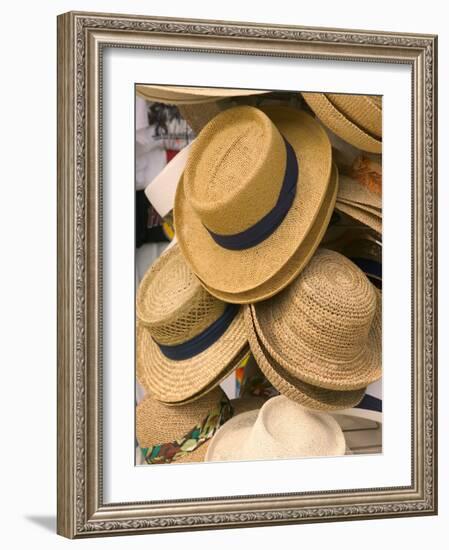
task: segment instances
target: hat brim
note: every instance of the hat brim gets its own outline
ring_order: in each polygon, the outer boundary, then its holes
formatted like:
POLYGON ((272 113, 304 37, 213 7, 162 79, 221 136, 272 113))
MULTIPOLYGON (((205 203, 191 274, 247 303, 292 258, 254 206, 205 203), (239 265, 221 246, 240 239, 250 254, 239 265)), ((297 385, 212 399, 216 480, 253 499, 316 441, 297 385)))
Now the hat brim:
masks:
POLYGON ((337 109, 352 122, 366 132, 376 138, 382 138, 382 109, 377 102, 373 100, 373 97, 365 95, 327 93, 326 96, 337 109))
POLYGON ((199 395, 206 387, 211 388, 211 383, 216 382, 214 386, 237 367, 241 358, 240 354, 247 344, 247 340, 244 327, 243 312, 240 311, 222 336, 206 350, 191 358, 183 360, 171 360, 164 355, 152 338, 149 331, 138 322, 136 332, 136 359, 137 367, 136 372, 139 383, 146 389, 153 398, 165 403, 180 403, 199 395))
POLYGON ((338 187, 338 171, 334 164, 332 172, 330 184, 326 196, 319 213, 308 233, 303 241, 296 251, 292 258, 267 282, 247 292, 231 293, 220 292, 201 281, 207 290, 216 297, 227 302, 244 304, 245 303, 253 303, 268 299, 290 284, 292 280, 296 278, 308 262, 314 253, 322 239, 326 231, 331 218, 336 200, 338 187))
POLYGON ((294 376, 277 362, 267 351, 256 330, 252 311, 249 306, 245 310, 245 324, 251 350, 259 367, 270 382, 280 393, 308 408, 319 411, 337 411, 353 407, 361 401, 365 393, 366 387, 349 391, 338 391, 324 388, 307 383, 299 378, 294 376))
POLYGON ((323 93, 315 93, 303 92, 302 95, 309 106, 320 120, 325 125, 338 136, 355 147, 361 150, 378 154, 382 152, 382 141, 373 137, 364 131, 358 126, 345 117, 323 93))
POLYGON ((366 206, 379 210, 382 210, 382 199, 381 195, 373 192, 363 185, 359 183, 354 179, 344 175, 340 175, 339 180, 339 187, 337 200, 344 200, 359 204, 361 207, 366 206))
POLYGON ((329 187, 332 166, 330 141, 326 133, 313 117, 301 111, 286 107, 277 106, 263 109, 275 125, 292 146, 298 158, 299 172, 297 191, 291 207, 280 226, 267 238, 256 246, 242 250, 228 250, 218 245, 212 238, 188 200, 183 181, 179 183, 175 197, 174 216, 175 229, 180 247, 191 268, 206 286, 220 292, 233 293, 242 293, 253 289, 272 279, 287 263, 295 254, 308 233, 320 211, 329 187))
POLYGON ((350 200, 339 198, 337 202, 338 204, 342 204, 344 206, 350 207, 361 210, 369 214, 379 218, 381 221, 382 217, 382 212, 380 209, 364 204, 355 202, 350 200))
MULTIPOLYGON (((269 355, 283 368, 302 381, 315 386, 332 390, 345 391, 361 389, 381 378, 382 373, 381 358, 381 327, 382 305, 381 292, 373 285, 377 298, 377 305, 367 342, 361 353, 351 361, 343 362, 333 362, 317 356, 311 351, 307 352, 307 345, 303 342, 301 346, 293 346, 291 342, 298 342, 299 338, 298 334, 291 334, 287 321, 283 325, 283 331, 277 331, 271 318, 272 313, 267 303, 258 306, 250 305, 252 322, 258 338, 269 355)), ((245 323, 247 331, 249 327, 247 315, 245 311, 245 323)), ((250 338, 250 346, 252 350, 253 343, 250 338)))
POLYGON ((376 233, 381 234, 382 232, 382 218, 367 211, 360 207, 341 202, 337 200, 335 205, 335 209, 340 211, 359 222, 373 229, 376 233))
POLYGON ((136 91, 139 96, 149 101, 177 105, 189 105, 199 103, 204 103, 216 101, 224 98, 257 95, 269 93, 268 91, 226 88, 212 88, 190 87, 172 86, 150 85, 137 85, 136 91))

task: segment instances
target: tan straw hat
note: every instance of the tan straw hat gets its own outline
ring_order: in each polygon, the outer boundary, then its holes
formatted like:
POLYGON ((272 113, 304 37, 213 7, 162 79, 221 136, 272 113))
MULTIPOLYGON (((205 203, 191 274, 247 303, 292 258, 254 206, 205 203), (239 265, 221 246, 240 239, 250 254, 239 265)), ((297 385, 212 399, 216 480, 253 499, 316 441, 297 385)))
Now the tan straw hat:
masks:
POLYGON ((285 370, 306 383, 324 388, 342 391, 361 389, 381 377, 381 303, 380 294, 360 269, 352 262, 337 252, 320 248, 300 276, 281 293, 269 300, 250 306, 257 335, 270 356, 285 370))
POLYGON ((373 135, 367 132, 362 126, 357 124, 356 120, 361 121, 361 113, 363 113, 364 127, 367 128, 367 122, 370 121, 372 127, 381 128, 382 111, 375 101, 364 101, 364 106, 361 106, 361 101, 360 97, 369 98, 369 96, 360 96, 348 95, 345 100, 339 99, 339 104, 344 103, 345 112, 339 109, 337 105, 332 102, 328 95, 336 96, 340 94, 309 93, 303 92, 302 95, 309 106, 323 123, 339 137, 361 150, 376 153, 382 153, 382 142, 380 136, 373 135), (348 117, 348 112, 350 112, 352 119, 348 117))
POLYGON ((382 218, 380 212, 376 214, 372 211, 374 210, 369 211, 366 207, 362 207, 356 204, 352 203, 345 202, 337 200, 335 206, 336 210, 340 211, 374 230, 376 233, 381 234, 382 232, 382 218))
POLYGON ((215 389, 194 402, 180 406, 168 406, 159 402, 147 395, 138 405, 136 411, 136 435, 145 463, 156 464, 173 462, 178 463, 199 462, 203 461, 211 438, 221 425, 230 419, 233 414, 239 414, 262 406, 264 400, 253 398, 234 400, 230 402, 220 387, 215 389))
POLYGON ((211 88, 180 86, 148 85, 136 85, 136 91, 139 96, 149 101, 177 105, 190 105, 198 103, 202 103, 213 102, 225 98, 247 96, 267 93, 267 91, 242 89, 222 88, 211 88))
POLYGON ((149 269, 139 285, 136 302, 137 318, 137 376, 140 383, 155 399, 167 403, 174 403, 186 401, 217 384, 238 365, 247 346, 247 341, 244 328, 243 315, 238 306, 227 304, 210 295, 199 282, 183 259, 179 247, 175 245, 164 253, 149 269))
POLYGON ((258 365, 270 383, 283 395, 309 409, 321 411, 338 411, 356 406, 363 398, 366 388, 344 391, 332 390, 309 384, 303 381, 294 374, 292 369, 283 368, 269 353, 260 339, 256 330, 251 307, 246 307, 245 312, 245 319, 251 350, 258 365))
POLYGON ((336 456, 345 454, 346 444, 344 435, 337 421, 330 414, 311 411, 283 396, 277 396, 268 400, 260 409, 234 416, 233 418, 217 431, 209 445, 206 455, 206 461, 227 461, 263 459, 277 459, 311 457, 336 456))
POLYGON ((379 139, 382 139, 382 107, 374 98, 375 96, 364 95, 344 94, 327 93, 326 96, 336 108, 352 122, 366 132, 379 139))
MULTIPOLYGON (((183 177, 177 188, 174 210, 175 227, 179 245, 191 268, 206 286, 221 293, 240 294, 254 289, 271 280, 293 258, 319 216, 331 182, 331 147, 326 133, 314 119, 306 113, 286 107, 270 107, 263 111, 253 107, 243 106, 229 109, 219 114, 206 125, 193 144, 183 177)), ((297 259, 302 265, 303 257, 297 259)))
POLYGON ((382 199, 381 195, 373 192, 353 178, 344 175, 340 175, 338 192, 337 197, 337 201, 344 201, 356 204, 361 208, 369 207, 377 211, 379 215, 381 215, 382 205, 382 199))
POLYGON ((313 255, 317 247, 321 241, 325 233, 332 215, 334 206, 336 201, 338 185, 338 172, 335 165, 333 167, 329 188, 321 207, 320 212, 311 227, 303 241, 294 254, 281 270, 274 275, 270 280, 249 291, 234 294, 221 292, 204 285, 209 292, 218 298, 228 302, 237 303, 253 303, 268 299, 290 284, 293 279, 298 275, 313 255))

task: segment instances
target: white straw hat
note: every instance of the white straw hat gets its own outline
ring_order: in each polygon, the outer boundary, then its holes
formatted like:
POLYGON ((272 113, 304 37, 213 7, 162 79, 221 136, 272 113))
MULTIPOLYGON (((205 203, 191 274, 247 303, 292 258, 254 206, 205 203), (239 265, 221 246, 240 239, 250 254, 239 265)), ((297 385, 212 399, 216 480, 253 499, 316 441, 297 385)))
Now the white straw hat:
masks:
MULTIPOLYGON (((272 107, 261 110, 246 105, 225 110, 210 121, 198 136, 191 150, 184 174, 176 193, 174 212, 175 229, 180 247, 192 270, 212 292, 242 295, 264 285, 268 287, 277 274, 294 259, 294 265, 288 267, 297 274, 305 266, 304 255, 308 257, 319 244, 314 240, 307 250, 303 249, 301 257, 297 257, 297 253, 320 214, 331 184, 331 148, 327 134, 314 118, 304 112, 286 107, 272 107)), ((274 293, 280 289, 276 282, 263 292, 274 293)), ((252 296, 250 301, 257 301, 258 296, 252 296)))
POLYGON ((283 396, 270 398, 260 409, 235 416, 218 430, 209 444, 205 459, 207 461, 227 461, 265 459, 276 459, 333 456, 344 455, 346 448, 345 437, 337 421, 329 414, 309 410, 283 396))

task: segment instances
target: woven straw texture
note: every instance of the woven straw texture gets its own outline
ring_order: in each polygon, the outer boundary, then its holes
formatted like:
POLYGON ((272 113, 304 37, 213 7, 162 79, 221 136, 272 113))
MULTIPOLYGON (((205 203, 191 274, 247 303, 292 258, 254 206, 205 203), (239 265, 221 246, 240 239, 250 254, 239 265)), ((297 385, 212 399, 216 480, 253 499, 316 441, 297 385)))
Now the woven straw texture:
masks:
POLYGON ((352 122, 329 101, 325 94, 319 93, 304 93, 302 95, 309 106, 323 123, 338 136, 352 145, 364 151, 375 153, 382 153, 382 142, 368 134, 352 122))
POLYGON ((331 147, 326 133, 314 119, 305 113, 284 107, 267 107, 265 115, 257 109, 245 106, 228 109, 213 119, 204 129, 195 142, 183 179, 178 186, 175 199, 174 218, 177 237, 182 251, 191 268, 205 285, 218 291, 232 293, 249 291, 272 279, 294 255, 308 233, 319 213, 329 187, 331 170, 331 147), (272 208, 280 188, 279 180, 266 180, 266 159, 273 159, 269 173, 275 176, 285 169, 280 154, 273 158, 270 153, 272 144, 278 151, 279 135, 266 121, 266 114, 297 153, 299 168, 299 180, 295 199, 283 222, 274 233, 257 246, 244 250, 228 250, 215 243, 203 224, 206 218, 210 229, 228 234, 244 230, 272 208), (239 120, 240 137, 232 132, 236 120, 239 120), (235 135, 234 141, 229 143, 228 138, 235 135))
POLYGON ((295 377, 315 386, 342 391, 363 388, 381 377, 381 303, 380 294, 356 265, 340 254, 331 250, 319 249, 299 277, 281 293, 269 300, 251 306, 256 332, 271 357, 295 377))
POLYGON ((369 227, 370 227, 375 231, 380 234, 382 233, 382 220, 380 216, 369 212, 365 209, 356 206, 341 202, 337 200, 335 207, 338 210, 369 227))
MULTIPOLYGON (((224 392, 219 388, 215 388, 200 399, 192 403, 174 407, 165 405, 148 396, 136 407, 136 437, 140 447, 148 447, 154 445, 173 442, 187 434, 193 427, 205 419, 212 409, 216 407, 225 396, 224 392)), ((247 398, 231 400, 234 415, 242 414, 255 409, 259 409, 265 401, 259 398, 247 398)), ((173 462, 175 464, 183 463, 200 462, 204 460, 210 440, 205 442, 198 448, 173 462)))
POLYGON ((181 115, 193 131, 198 134, 207 123, 223 109, 218 102, 210 102, 208 103, 184 105, 179 105, 179 111, 181 115))
POLYGON ((182 402, 201 394, 203 390, 219 380, 237 366, 241 354, 247 346, 242 312, 238 313, 224 334, 206 350, 191 358, 183 360, 171 360, 162 353, 155 341, 167 345, 175 345, 189 340, 202 332, 216 320, 224 310, 225 304, 208 294, 187 266, 177 245, 169 249, 156 261, 145 275, 139 287, 137 295, 137 315, 138 319, 136 335, 137 359, 137 377, 142 386, 157 400, 168 403, 182 402))
POLYGON ((355 208, 361 210, 379 218, 379 222, 382 218, 382 211, 379 209, 370 206, 345 199, 338 199, 337 201, 339 205, 340 204, 355 208))
POLYGON ((281 394, 298 403, 310 409, 321 411, 338 411, 356 406, 362 399, 366 389, 364 388, 348 391, 340 391, 321 388, 304 382, 282 367, 270 355, 259 338, 254 326, 254 322, 252 312, 250 307, 245 307, 245 321, 250 347, 259 367, 269 381, 281 394))
POLYGON ((357 181, 344 175, 340 175, 337 200, 342 201, 349 201, 360 205, 360 207, 365 207, 367 206, 375 209, 381 212, 382 204, 382 199, 381 195, 372 192, 366 187, 361 184, 357 181))
POLYGON ((238 97, 243 96, 265 94, 267 91, 247 90, 220 88, 181 87, 171 86, 137 85, 137 94, 143 98, 149 101, 178 105, 213 102, 226 97, 238 97))
POLYGON ((240 303, 253 303, 267 299, 276 294, 288 285, 302 270, 313 255, 325 233, 332 215, 333 209, 336 201, 338 185, 338 171, 334 164, 332 172, 331 181, 319 214, 310 229, 307 235, 290 260, 267 282, 253 289, 246 292, 236 293, 232 294, 218 291, 206 285, 204 285, 209 292, 218 298, 227 302, 240 303))
POLYGON ((339 94, 327 93, 326 96, 337 109, 352 122, 363 130, 377 139, 382 138, 382 110, 377 103, 371 96, 347 94, 339 94))
POLYGON ((269 399, 261 409, 235 416, 219 429, 210 443, 206 459, 213 461, 249 460, 260 459, 279 459, 318 456, 336 456, 345 454, 346 444, 344 435, 336 420, 329 414, 310 411, 282 396, 278 396, 269 399))

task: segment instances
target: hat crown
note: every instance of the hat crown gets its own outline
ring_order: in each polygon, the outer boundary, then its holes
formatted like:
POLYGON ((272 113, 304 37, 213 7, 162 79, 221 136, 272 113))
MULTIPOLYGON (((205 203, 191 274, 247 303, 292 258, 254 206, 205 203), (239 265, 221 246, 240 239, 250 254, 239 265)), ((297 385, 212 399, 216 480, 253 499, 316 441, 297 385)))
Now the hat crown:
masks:
POLYGON ((232 235, 246 230, 265 216, 276 205, 283 182, 286 166, 286 148, 284 140, 277 128, 263 111, 249 106, 233 107, 218 114, 206 125, 193 143, 184 174, 184 182, 186 193, 192 206, 204 225, 212 232, 224 235, 232 235))
POLYGON ((159 344, 170 345, 175 345, 188 341, 202 332, 224 313, 226 304, 208 293, 187 265, 177 245, 164 253, 153 265, 147 273, 139 286, 137 301, 137 315, 150 332, 152 336, 159 344))
POLYGON ((291 458, 305 456, 325 456, 345 453, 345 440, 342 430, 334 418, 329 414, 310 410, 280 394, 280 396, 269 399, 262 407, 243 447, 243 454, 247 457, 262 458, 274 458, 278 457, 291 458))
POLYGON ((274 321, 280 323, 280 331, 285 325, 287 332, 284 337, 295 338, 317 357, 334 362, 347 362, 357 357, 365 348, 373 322, 377 306, 377 297, 376 292, 367 277, 356 265, 339 253, 329 250, 319 249, 299 278, 280 296, 279 305, 273 313, 274 321))
POLYGON ((148 447, 154 445, 172 442, 184 436, 197 425, 205 419, 208 415, 225 397, 224 391, 217 387, 212 390, 200 398, 190 403, 174 407, 166 405, 148 396, 137 406, 136 415, 136 436, 141 447, 148 447))

